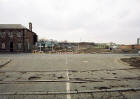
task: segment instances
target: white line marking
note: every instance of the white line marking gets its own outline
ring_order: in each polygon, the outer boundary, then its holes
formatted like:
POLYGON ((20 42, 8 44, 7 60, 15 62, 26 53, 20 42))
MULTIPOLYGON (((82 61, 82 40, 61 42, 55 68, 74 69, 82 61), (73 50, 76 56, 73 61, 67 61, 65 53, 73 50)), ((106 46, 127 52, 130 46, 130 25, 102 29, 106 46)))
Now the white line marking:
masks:
MULTIPOLYGON (((70 83, 68 81, 66 84, 66 89, 67 93, 70 93, 70 83)), ((67 80, 71 80, 69 78, 69 72, 67 68, 66 75, 67 80)), ((67 55, 66 56, 66 61, 65 65, 67 66, 68 62, 67 55)), ((71 99, 71 98, 70 94, 67 94, 67 99, 71 99)))

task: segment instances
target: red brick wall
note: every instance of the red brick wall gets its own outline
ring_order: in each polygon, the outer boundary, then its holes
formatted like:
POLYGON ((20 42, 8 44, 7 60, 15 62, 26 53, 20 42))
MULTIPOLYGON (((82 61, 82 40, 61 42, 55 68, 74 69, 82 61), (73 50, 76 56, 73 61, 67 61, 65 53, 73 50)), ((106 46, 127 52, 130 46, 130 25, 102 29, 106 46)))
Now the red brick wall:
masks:
POLYGON ((24 33, 23 32, 23 30, 19 30, 13 29, 15 30, 9 29, 6 30, 0 30, 0 32, 5 32, 6 34, 6 36, 4 37, 0 37, 0 42, 3 43, 7 44, 6 45, 6 49, 5 50, 1 49, 1 43, 0 45, 0 50, 5 51, 10 51, 10 42, 13 42, 13 51, 18 52, 16 51, 23 51, 23 45, 22 48, 19 50, 17 45, 19 44, 17 43, 23 43, 23 35, 20 37, 18 37, 18 32, 24 33), (13 37, 10 37, 9 33, 12 32, 13 32, 13 37))
POLYGON ((13 51, 16 52, 25 52, 23 51, 27 52, 31 52, 33 48, 33 32, 30 31, 26 29, 22 30, 24 29, 12 29, 14 30, 10 29, 5 29, 7 30, 0 30, 0 33, 5 32, 6 33, 5 37, 1 37, 0 35, 0 51, 8 52, 7 51, 9 52, 10 50, 10 42, 13 42, 13 51), (20 49, 18 49, 18 43, 21 43, 22 44, 22 48, 20 49), (13 37, 11 37, 9 36, 9 32, 13 32, 13 37), (22 32, 22 36, 20 37, 18 37, 18 32, 22 32), (3 49, 2 48, 2 43, 5 43, 5 47, 7 48, 3 49), (28 46, 27 42, 28 42, 30 46, 29 45, 30 48, 29 49, 27 48, 28 46))
POLYGON ((25 35, 24 40, 24 44, 25 52, 31 52, 33 48, 33 32, 32 32, 28 30, 24 30, 25 35))

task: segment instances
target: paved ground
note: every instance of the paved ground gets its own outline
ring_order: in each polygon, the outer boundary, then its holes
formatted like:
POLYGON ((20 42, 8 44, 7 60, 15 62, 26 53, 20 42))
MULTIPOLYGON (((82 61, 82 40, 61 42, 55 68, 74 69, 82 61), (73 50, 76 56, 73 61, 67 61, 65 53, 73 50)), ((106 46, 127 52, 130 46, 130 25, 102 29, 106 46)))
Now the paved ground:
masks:
POLYGON ((50 55, 52 54, 0 54, 0 58, 7 58, 12 60, 11 62, 0 69, 0 99, 128 99, 139 99, 140 95, 140 69, 138 68, 132 67, 127 64, 120 61, 120 57, 121 58, 129 57, 137 55, 127 54, 123 54, 125 55, 119 54, 76 54, 74 55, 70 54, 66 54, 60 55, 56 54, 50 55), (133 89, 138 91, 130 91, 133 89))
POLYGON ((0 58, 0 67, 2 67, 7 64, 11 61, 9 58, 2 58, 4 57, 0 58))

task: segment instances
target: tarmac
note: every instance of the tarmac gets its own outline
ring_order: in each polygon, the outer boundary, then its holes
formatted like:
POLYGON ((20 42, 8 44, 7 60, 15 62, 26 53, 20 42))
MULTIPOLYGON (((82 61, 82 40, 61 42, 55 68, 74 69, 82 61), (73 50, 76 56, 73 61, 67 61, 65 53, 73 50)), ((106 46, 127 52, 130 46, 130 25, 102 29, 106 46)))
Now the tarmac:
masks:
POLYGON ((0 99, 133 99, 139 99, 140 95, 140 68, 134 67, 120 60, 121 58, 125 58, 134 57, 138 54, 1 54, 0 58, 11 59, 12 61, 4 66, 0 68, 0 99))
POLYGON ((10 62, 11 62, 11 59, 5 58, 0 58, 0 68, 4 66, 10 62))

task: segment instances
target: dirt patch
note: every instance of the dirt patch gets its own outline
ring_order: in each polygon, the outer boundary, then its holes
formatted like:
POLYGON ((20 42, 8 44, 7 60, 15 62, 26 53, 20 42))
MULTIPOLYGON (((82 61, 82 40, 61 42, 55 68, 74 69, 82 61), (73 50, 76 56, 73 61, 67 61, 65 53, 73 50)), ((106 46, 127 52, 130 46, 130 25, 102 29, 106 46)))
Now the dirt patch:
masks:
POLYGON ((91 82, 104 82, 101 80, 93 80, 89 78, 70 78, 70 80, 82 81, 91 82))
POLYGON ((56 78, 60 79, 64 79, 64 77, 62 76, 60 76, 56 78))
POLYGON ((131 66, 138 67, 140 67, 140 57, 133 57, 129 58, 123 58, 120 60, 127 63, 131 66))
POLYGON ((113 73, 111 74, 116 75, 118 73, 113 73))
POLYGON ((69 70, 69 72, 79 72, 76 70, 69 70))
POLYGON ((80 86, 83 87, 87 87, 85 86, 80 86))
POLYGON ((20 72, 23 74, 28 73, 25 71, 20 72))
POLYGON ((108 49, 103 48, 89 47, 84 47, 80 49, 79 48, 79 53, 89 53, 93 54, 98 53, 110 53, 112 52, 108 49))
POLYGON ((41 78, 42 77, 32 76, 27 79, 29 80, 37 80, 41 78))
POLYGON ((140 76, 136 77, 125 77, 122 79, 131 80, 140 80, 140 76))

